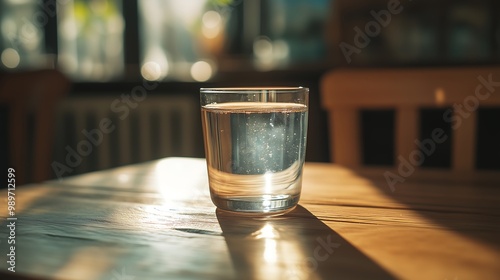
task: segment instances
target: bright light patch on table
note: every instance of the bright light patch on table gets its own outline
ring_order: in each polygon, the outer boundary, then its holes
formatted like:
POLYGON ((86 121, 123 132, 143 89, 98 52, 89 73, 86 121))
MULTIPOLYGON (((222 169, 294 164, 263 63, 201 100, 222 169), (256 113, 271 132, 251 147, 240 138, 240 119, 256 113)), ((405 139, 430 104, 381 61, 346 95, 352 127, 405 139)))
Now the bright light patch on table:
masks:
POLYGON ((267 263, 275 263, 277 259, 277 244, 276 240, 272 239, 266 239, 265 241, 264 258, 267 263))
POLYGON ((130 179, 130 175, 126 174, 119 174, 118 177, 118 181, 121 183, 127 183, 130 179))
POLYGON ((194 63, 191 68, 191 75, 194 80, 199 82, 203 82, 208 80, 212 77, 213 71, 212 67, 208 62, 204 61, 199 61, 195 63, 194 63))
POLYGON ((277 244, 276 239, 280 238, 279 237, 279 233, 275 230, 271 224, 267 224, 259 230, 253 233, 252 236, 256 239, 264 239, 264 258, 266 262, 271 263, 276 262, 277 258, 277 244))
POLYGON ((277 238, 279 237, 279 233, 277 232, 271 224, 267 224, 257 231, 251 234, 253 235, 255 239, 262 239, 277 238))
POLYGON ((1 60, 4 65, 8 68, 12 68, 11 69, 15 68, 19 65, 20 61, 20 57, 18 52, 14 49, 12 48, 8 48, 4 50, 1 55, 1 60))
POLYGON ((76 249, 66 258, 63 266, 52 272, 52 276, 55 279, 65 279, 74 278, 76 274, 82 279, 98 279, 115 264, 113 260, 119 257, 119 250, 100 247, 98 246, 91 246, 89 245, 76 249))
POLYGON ((200 168, 195 170, 200 170, 200 172, 193 172, 193 164, 192 160, 188 159, 184 162, 179 158, 169 158, 158 162, 155 166, 154 171, 151 175, 154 181, 153 184, 158 187, 158 193, 160 193, 165 203, 172 207, 185 205, 187 202, 192 203, 199 199, 206 201, 206 204, 211 205, 209 201, 208 194, 207 178, 205 162, 200 160, 200 168))

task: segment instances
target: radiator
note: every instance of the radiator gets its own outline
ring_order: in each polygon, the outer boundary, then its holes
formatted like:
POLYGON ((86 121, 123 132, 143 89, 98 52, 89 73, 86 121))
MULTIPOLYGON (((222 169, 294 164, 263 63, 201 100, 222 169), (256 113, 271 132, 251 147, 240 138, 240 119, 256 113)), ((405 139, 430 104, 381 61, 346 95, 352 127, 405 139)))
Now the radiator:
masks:
POLYGON ((198 101, 191 96, 150 96, 132 106, 122 102, 118 98, 100 97, 71 97, 60 103, 57 113, 56 137, 54 151, 54 160, 69 167, 73 171, 65 173, 63 177, 128 164, 147 161, 170 156, 203 156, 203 143, 201 137, 201 125, 198 101), (103 121, 107 123, 109 128, 114 128, 109 134, 102 131, 102 141, 93 143, 84 133, 99 130, 103 121), (75 152, 81 159, 81 163, 75 164, 75 152), (69 159, 67 154, 72 154, 69 159), (91 148, 89 152, 89 143, 91 148))

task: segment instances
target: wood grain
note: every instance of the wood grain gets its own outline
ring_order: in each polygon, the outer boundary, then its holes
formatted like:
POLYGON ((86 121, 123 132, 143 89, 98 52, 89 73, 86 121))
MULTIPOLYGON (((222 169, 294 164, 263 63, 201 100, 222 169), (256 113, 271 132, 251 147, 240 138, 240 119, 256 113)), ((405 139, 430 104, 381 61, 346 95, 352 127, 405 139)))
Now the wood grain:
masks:
POLYGON ((462 104, 469 98, 474 96, 481 97, 480 104, 485 106, 500 105, 500 96, 498 92, 498 81, 500 81, 500 67, 463 67, 461 68, 413 68, 383 69, 345 69, 333 70, 325 75, 321 84, 322 104, 326 109, 350 106, 361 107, 377 107, 382 108, 402 106, 426 106, 430 107, 462 104))
POLYGON ((284 216, 262 219, 243 217, 216 210, 209 198, 205 163, 204 159, 168 158, 161 160, 78 176, 66 180, 26 186, 17 189, 16 275, 6 273, 6 212, 2 206, 2 224, 0 230, 0 269, 3 273, 2 278, 16 276, 21 279, 326 279, 496 279, 500 274, 500 196, 498 184, 443 184, 409 179, 392 192, 380 175, 367 173, 331 164, 307 163, 304 170, 303 192, 299 207, 284 216))

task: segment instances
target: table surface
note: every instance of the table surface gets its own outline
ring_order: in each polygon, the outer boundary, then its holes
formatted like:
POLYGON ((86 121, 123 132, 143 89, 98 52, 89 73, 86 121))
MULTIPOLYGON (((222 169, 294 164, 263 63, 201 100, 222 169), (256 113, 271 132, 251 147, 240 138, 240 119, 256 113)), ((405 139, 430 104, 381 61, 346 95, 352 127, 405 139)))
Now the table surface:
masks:
POLYGON ((7 227, 6 190, 2 199, 0 238, 0 278, 16 276, 21 279, 114 279, 118 280, 147 279, 333 279, 494 279, 500 277, 500 186, 493 184, 449 184, 407 180, 392 191, 382 176, 368 175, 332 164, 320 163, 305 163, 302 196, 297 209, 283 216, 271 218, 248 218, 217 211, 210 200, 204 159, 167 158, 162 160, 91 173, 41 184, 16 187, 15 237, 16 273, 7 271, 8 237, 11 233, 7 227))

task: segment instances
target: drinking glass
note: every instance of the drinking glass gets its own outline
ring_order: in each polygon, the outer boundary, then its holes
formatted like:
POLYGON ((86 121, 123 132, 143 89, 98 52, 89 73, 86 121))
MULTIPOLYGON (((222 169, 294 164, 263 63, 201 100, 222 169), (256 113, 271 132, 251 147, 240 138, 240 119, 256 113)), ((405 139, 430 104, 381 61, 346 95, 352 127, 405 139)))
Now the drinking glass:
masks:
POLYGON ((288 212, 296 206, 300 198, 302 183, 302 170, 305 159, 308 117, 308 88, 300 87, 255 87, 251 88, 201 88, 201 107, 204 142, 211 198, 214 204, 221 210, 243 213, 273 215, 288 212))

